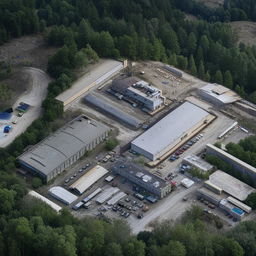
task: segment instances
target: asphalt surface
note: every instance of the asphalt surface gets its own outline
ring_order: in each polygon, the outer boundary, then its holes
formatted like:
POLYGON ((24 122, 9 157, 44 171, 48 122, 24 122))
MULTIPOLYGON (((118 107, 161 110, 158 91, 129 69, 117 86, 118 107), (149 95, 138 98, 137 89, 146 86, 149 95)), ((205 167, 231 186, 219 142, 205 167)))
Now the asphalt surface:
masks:
POLYGON ((26 91, 20 96, 12 107, 15 109, 19 104, 21 102, 27 103, 31 106, 28 110, 22 117, 18 117, 16 124, 12 124, 11 121, 8 124, 12 125, 13 128, 10 133, 0 139, 0 147, 5 147, 11 143, 14 139, 25 131, 31 124, 35 120, 41 115, 42 111, 41 105, 43 101, 47 95, 47 90, 48 84, 51 80, 49 76, 43 71, 39 69, 30 67, 28 68, 24 68, 25 73, 29 74, 31 83, 31 89, 28 91, 26 91))
POLYGON ((138 219, 134 216, 128 217, 128 222, 130 226, 133 233, 136 234, 144 230, 150 230, 150 225, 155 221, 161 221, 165 219, 170 219, 174 220, 181 216, 192 204, 192 201, 183 202, 183 198, 194 192, 199 188, 200 184, 194 184, 191 188, 187 189, 180 186, 168 196, 157 203, 156 207, 153 206, 149 211, 145 213, 143 219, 138 219))

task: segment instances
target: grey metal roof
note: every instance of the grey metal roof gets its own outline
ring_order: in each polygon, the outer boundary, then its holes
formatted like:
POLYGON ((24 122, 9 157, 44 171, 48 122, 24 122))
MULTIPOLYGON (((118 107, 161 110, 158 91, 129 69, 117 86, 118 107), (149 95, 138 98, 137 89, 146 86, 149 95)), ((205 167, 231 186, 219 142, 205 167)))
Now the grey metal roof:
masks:
POLYGON ((166 116, 153 126, 133 141, 132 144, 147 151, 154 155, 158 154, 160 152, 166 148, 176 140, 186 134, 188 130, 197 124, 209 115, 209 113, 193 104, 188 102, 186 102, 166 116))
POLYGON ((167 183, 165 180, 153 174, 142 167, 129 161, 123 161, 121 160, 117 162, 112 166, 112 170, 114 173, 118 173, 121 175, 124 173, 128 173, 136 179, 142 181, 146 184, 150 185, 156 189, 160 189, 166 187, 167 183))
POLYGON ((30 150, 22 154, 18 159, 28 164, 46 175, 48 174, 57 167, 83 148, 105 132, 109 130, 109 127, 101 123, 94 120, 90 119, 84 115, 81 115, 67 124, 45 139, 37 144, 30 150))
POLYGON ((49 189, 49 194, 53 196, 55 198, 59 200, 68 205, 75 201, 78 197, 71 193, 65 189, 59 186, 56 186, 49 189))
POLYGON ((115 60, 107 59, 106 60, 102 60, 98 63, 93 66, 94 68, 81 77, 79 80, 75 81, 69 89, 64 91, 64 92, 57 96, 56 99, 62 102, 64 102, 78 93, 82 91, 82 90, 106 75, 107 74, 113 70, 119 67, 122 68, 123 63, 115 60))
POLYGON ((241 201, 245 200, 249 194, 255 191, 255 189, 239 180, 226 173, 222 171, 219 170, 210 175, 209 179, 211 183, 217 186, 230 195, 236 198, 241 201))
POLYGON ((89 94, 84 97, 85 101, 95 106, 104 112, 111 115, 124 123, 129 125, 135 128, 139 128, 141 126, 142 122, 136 118, 128 114, 117 108, 113 105, 111 105, 105 101, 101 98, 92 94, 89 94))

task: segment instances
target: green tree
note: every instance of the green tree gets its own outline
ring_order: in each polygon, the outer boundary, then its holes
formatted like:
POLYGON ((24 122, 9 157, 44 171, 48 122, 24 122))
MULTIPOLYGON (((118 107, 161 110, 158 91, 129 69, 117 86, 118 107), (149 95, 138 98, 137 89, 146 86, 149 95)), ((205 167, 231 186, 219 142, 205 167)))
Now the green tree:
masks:
POLYGON ((15 200, 16 192, 12 190, 9 190, 5 188, 0 188, 0 211, 2 214, 6 214, 10 212, 13 208, 15 204, 15 200))
POLYGON ((224 74, 224 85, 229 88, 232 89, 233 87, 233 79, 230 71, 228 69, 224 74))
POLYGON ((105 144, 105 148, 110 151, 114 149, 119 143, 117 139, 113 138, 114 139, 108 139, 105 144))
POLYGON ((188 62, 187 58, 181 55, 178 55, 177 58, 177 65, 180 69, 185 70, 186 70, 188 66, 188 62))
POLYGON ((121 256, 123 255, 121 246, 119 244, 115 243, 111 243, 107 245, 105 251, 104 255, 107 256, 121 256))
POLYGON ((245 203, 251 207, 252 207, 253 210, 256 209, 256 194, 255 192, 251 192, 253 193, 249 194, 245 202, 245 203))
POLYGON ((205 79, 205 69, 203 61, 200 61, 199 64, 198 70, 198 74, 199 78, 204 79, 205 79))
POLYGON ((42 180, 40 178, 36 177, 34 177, 32 181, 32 187, 36 189, 40 187, 41 185, 42 187, 42 180))
POLYGON ((212 79, 211 78, 209 71, 207 71, 204 76, 204 80, 208 82, 212 79))
POLYGON ((160 250, 160 256, 185 256, 186 254, 186 250, 184 245, 178 241, 171 241, 167 244, 169 245, 164 245, 160 250))
POLYGON ((219 70, 217 70, 214 77, 214 82, 215 82, 221 85, 223 84, 223 76, 221 71, 219 70))
POLYGON ((188 67, 191 72, 192 75, 196 76, 197 74, 197 67, 196 67, 193 55, 190 55, 189 62, 189 67, 188 67))
POLYGON ((188 37, 187 44, 187 49, 189 54, 193 54, 195 52, 197 45, 197 39, 194 33, 192 32, 191 32, 188 37))

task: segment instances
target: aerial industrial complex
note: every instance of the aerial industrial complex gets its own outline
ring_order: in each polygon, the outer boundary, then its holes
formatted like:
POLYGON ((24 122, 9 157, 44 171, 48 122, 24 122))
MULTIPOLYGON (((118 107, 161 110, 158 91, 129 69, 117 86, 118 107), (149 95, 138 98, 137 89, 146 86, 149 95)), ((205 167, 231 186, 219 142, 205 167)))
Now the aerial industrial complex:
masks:
POLYGON ((110 129, 109 127, 95 120, 93 120, 84 115, 81 115, 64 126, 48 137, 20 156, 18 160, 23 168, 40 175, 44 180, 48 182, 67 168, 74 163, 88 151, 92 149, 106 138, 110 129))
POLYGON ((178 146, 182 144, 195 134, 199 132, 214 119, 214 116, 202 109, 188 102, 186 102, 166 116, 136 139, 131 143, 131 149, 143 155, 149 159, 154 161, 173 149, 178 146))
POLYGON ((223 151, 229 142, 236 142, 254 133, 248 129, 240 126, 241 122, 229 108, 235 108, 255 116, 255 106, 239 97, 235 92, 221 85, 201 81, 177 69, 159 62, 133 62, 110 60, 101 60, 97 63, 89 66, 86 73, 67 90, 55 98, 63 107, 67 123, 36 145, 28 147, 18 158, 20 172, 27 170, 27 175, 38 175, 45 181, 45 185, 36 192, 31 190, 30 195, 43 201, 58 212, 64 207, 69 208, 74 216, 82 218, 86 215, 111 218, 126 218, 135 233, 144 229, 157 218, 175 219, 192 205, 203 205, 203 214, 211 214, 221 219, 226 226, 245 219, 252 211, 246 200, 256 189, 219 169, 207 162, 210 155, 214 155, 226 162, 243 177, 247 175, 256 181, 256 168, 223 151), (217 141, 223 149, 214 146, 217 141), (70 116, 77 116, 73 121, 70 116))

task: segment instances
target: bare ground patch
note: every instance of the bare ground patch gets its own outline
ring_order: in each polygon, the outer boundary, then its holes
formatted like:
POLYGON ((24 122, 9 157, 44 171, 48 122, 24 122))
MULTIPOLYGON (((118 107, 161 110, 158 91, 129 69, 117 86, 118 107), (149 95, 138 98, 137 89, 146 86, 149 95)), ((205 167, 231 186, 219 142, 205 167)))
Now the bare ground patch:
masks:
POLYGON ((256 44, 256 24, 255 22, 243 21, 234 21, 236 22, 231 22, 230 24, 233 30, 237 33, 238 37, 238 43, 242 42, 243 43, 247 45, 251 45, 256 44))
POLYGON ((20 65, 25 66, 30 66, 41 69, 45 71, 47 67, 48 58, 56 52, 56 48, 52 47, 47 47, 43 39, 43 35, 34 35, 30 36, 25 36, 18 38, 14 39, 0 47, 0 61, 5 61, 10 63, 14 66, 20 65))
POLYGON ((223 6, 224 2, 224 0, 198 0, 196 1, 206 5, 207 7, 212 8, 217 8, 223 6))

